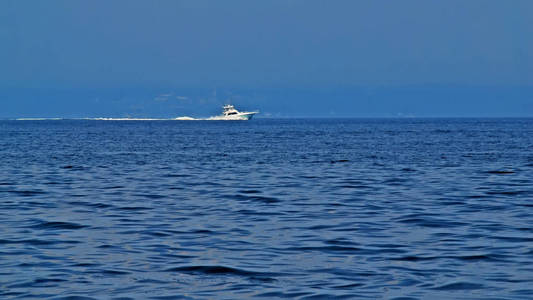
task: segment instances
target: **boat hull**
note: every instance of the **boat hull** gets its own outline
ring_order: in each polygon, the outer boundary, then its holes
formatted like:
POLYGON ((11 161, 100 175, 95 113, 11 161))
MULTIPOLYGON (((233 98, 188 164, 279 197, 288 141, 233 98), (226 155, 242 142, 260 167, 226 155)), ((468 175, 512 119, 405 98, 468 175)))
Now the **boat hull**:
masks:
POLYGON ((249 120, 258 112, 243 112, 234 115, 222 116, 215 116, 208 119, 209 120, 249 120))

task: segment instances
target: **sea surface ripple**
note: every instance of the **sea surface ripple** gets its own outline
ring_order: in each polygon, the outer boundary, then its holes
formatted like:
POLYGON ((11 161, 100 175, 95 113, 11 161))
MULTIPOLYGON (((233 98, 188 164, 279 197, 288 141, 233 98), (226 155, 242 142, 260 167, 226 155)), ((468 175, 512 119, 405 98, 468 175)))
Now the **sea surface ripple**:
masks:
POLYGON ((55 299, 214 299, 280 298, 435 299, 527 299, 533 294, 533 119, 259 119, 248 122, 111 121, 77 120, 0 121, 0 299, 50 298, 55 299))

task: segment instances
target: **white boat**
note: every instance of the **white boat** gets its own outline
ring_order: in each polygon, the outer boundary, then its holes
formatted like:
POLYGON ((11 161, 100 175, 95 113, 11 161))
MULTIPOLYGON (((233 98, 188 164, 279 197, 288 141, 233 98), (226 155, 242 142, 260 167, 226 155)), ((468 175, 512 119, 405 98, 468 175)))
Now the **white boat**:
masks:
POLYGON ((235 109, 233 105, 224 105, 223 107, 223 111, 222 115, 210 117, 208 120, 250 120, 253 116, 254 115, 258 113, 258 111, 252 112, 241 112, 236 109, 235 109))

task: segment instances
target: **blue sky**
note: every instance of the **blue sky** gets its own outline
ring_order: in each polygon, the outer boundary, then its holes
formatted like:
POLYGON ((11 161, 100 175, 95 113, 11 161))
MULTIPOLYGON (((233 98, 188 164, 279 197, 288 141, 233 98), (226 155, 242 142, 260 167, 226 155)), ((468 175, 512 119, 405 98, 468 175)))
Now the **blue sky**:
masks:
POLYGON ((219 110, 218 104, 230 101, 250 109, 259 109, 273 116, 533 116, 533 0, 498 1, 487 0, 351 1, 276 0, 266 1, 75 1, 27 1, 5 0, 0 3, 0 98, 3 108, 0 117, 47 116, 169 116, 185 114, 207 114, 219 110))

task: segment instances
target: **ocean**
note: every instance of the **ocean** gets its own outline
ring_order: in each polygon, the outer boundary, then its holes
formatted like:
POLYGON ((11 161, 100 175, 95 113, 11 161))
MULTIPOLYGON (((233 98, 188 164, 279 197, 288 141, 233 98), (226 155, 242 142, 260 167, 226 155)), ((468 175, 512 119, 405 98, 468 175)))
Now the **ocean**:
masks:
POLYGON ((0 299, 271 299, 278 298, 301 299, 532 299, 533 288, 533 119, 405 119, 255 119, 251 121, 119 121, 71 120, 0 121, 0 299))

